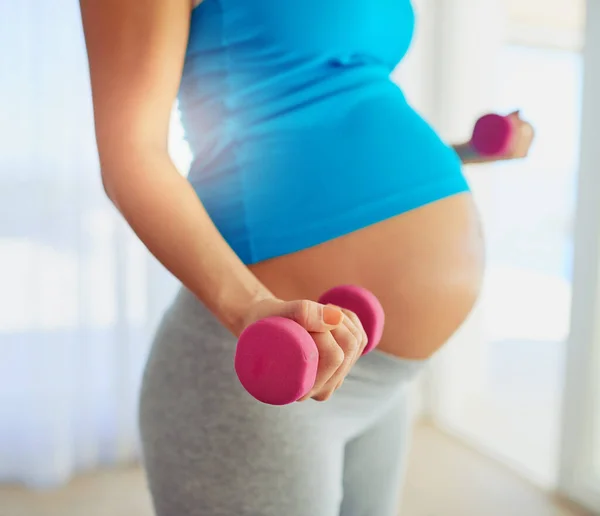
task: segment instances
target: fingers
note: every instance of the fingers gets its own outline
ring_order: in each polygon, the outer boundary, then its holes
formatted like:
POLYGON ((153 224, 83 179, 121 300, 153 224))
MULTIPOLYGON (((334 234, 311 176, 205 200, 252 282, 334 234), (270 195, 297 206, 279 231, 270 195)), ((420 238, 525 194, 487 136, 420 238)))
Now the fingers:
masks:
POLYGON ((526 157, 529 153, 534 136, 534 131, 532 125, 521 120, 517 128, 517 136, 513 153, 515 157, 521 158, 526 157))
POLYGON ((331 333, 337 344, 343 353, 343 360, 336 371, 330 377, 322 389, 320 393, 312 397, 318 401, 324 401, 330 397, 336 389, 340 387, 358 357, 359 346, 361 341, 356 338, 354 334, 345 325, 339 327, 331 333))
POLYGON ((517 110, 512 112, 507 116, 511 118, 515 132, 512 147, 505 157, 507 159, 518 159, 527 157, 529 153, 534 137, 534 131, 533 126, 522 118, 520 110, 517 110))
POLYGON ((342 311, 345 315, 344 322, 359 342, 359 352, 356 360, 360 357, 368 343, 368 337, 366 333, 360 320, 356 314, 348 310, 342 309, 342 311))
POLYGON ((354 337, 358 345, 358 347, 354 356, 349 365, 348 369, 344 374, 341 381, 336 385, 336 389, 340 388, 346 376, 362 355, 368 343, 368 337, 357 315, 348 310, 342 310, 345 316, 344 323, 348 330, 354 337))
POLYGON ((305 300, 298 300, 284 303, 279 315, 293 320, 310 332, 325 332, 337 328, 343 321, 344 315, 339 308, 332 306, 326 306, 316 302, 305 300))
POLYGON ((317 373, 314 385, 310 392, 298 401, 303 401, 307 399, 312 398, 318 401, 327 401, 335 389, 335 383, 333 386, 329 384, 330 380, 336 373, 345 360, 345 354, 334 338, 332 332, 311 334, 319 351, 319 361, 317 373))
POLYGON ((318 401, 325 401, 330 398, 334 391, 341 386, 345 378, 364 350, 367 344, 367 336, 357 316, 352 312, 330 305, 325 305, 305 299, 283 303, 277 315, 291 319, 298 323, 310 333, 317 346, 319 354, 319 363, 314 387, 300 401, 312 398, 318 401))
POLYGON ((303 399, 312 398, 318 401, 326 401, 342 384, 344 380, 366 347, 367 341, 367 336, 357 316, 350 311, 342 310, 345 316, 342 324, 332 331, 324 334, 318 334, 312 335, 319 350, 319 366, 315 384, 311 392, 303 399))

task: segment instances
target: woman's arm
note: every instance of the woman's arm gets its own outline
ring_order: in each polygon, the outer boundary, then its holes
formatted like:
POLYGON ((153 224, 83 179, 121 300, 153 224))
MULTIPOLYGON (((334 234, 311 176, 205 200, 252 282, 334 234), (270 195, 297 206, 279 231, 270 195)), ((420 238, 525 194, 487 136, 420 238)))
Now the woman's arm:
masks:
POLYGON ((125 1, 121 0, 81 0, 81 10, 89 61, 97 139, 103 183, 109 197, 152 254, 187 287, 235 334, 240 332, 249 307, 258 300, 271 295, 267 290, 237 257, 214 226, 188 181, 178 173, 168 154, 168 136, 170 115, 179 86, 187 41, 191 6, 190 0, 125 1))

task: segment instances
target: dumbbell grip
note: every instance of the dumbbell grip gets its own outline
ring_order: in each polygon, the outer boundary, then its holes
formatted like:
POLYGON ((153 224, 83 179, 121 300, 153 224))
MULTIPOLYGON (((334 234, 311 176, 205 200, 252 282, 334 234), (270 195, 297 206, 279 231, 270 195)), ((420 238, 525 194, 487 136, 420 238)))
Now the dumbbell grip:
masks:
POLYGON ((476 122, 471 140, 471 146, 479 155, 488 157, 501 156, 507 154, 510 150, 513 143, 514 135, 514 124, 512 119, 508 116, 504 116, 496 114, 488 114, 483 116, 476 122))
MULTIPOLYGON (((268 317, 253 324, 244 330, 238 342, 235 357, 235 369, 242 386, 254 397, 261 402, 273 405, 284 405, 295 402, 309 392, 314 384, 319 361, 318 350, 312 337, 301 325, 289 319, 281 317, 268 317)), ((383 330, 384 314, 381 305, 373 294, 359 287, 351 286, 342 286, 331 289, 320 297, 319 302, 323 304, 332 304, 352 311, 357 314, 368 336, 368 342, 365 353, 373 349, 380 341, 383 330)))

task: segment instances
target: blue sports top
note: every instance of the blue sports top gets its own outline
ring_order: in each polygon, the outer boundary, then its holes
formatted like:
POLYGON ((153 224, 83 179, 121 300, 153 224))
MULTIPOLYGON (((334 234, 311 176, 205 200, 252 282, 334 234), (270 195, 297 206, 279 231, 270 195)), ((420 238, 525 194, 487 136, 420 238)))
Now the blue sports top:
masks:
POLYGON ((439 138, 432 128, 409 106, 400 88, 389 77, 409 48, 414 28, 414 13, 409 0, 205 0, 192 12, 190 33, 179 97, 179 106, 186 137, 194 157, 188 178, 220 232, 246 265, 307 248, 450 195, 468 190, 457 154, 439 138))

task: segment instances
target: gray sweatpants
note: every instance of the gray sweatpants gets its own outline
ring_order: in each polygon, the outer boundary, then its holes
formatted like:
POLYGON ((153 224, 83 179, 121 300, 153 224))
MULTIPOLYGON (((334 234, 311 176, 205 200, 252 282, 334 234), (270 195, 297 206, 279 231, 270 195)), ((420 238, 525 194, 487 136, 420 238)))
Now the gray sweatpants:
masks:
POLYGON ((144 375, 140 404, 140 423, 145 466, 156 512, 160 516, 397 516, 400 490, 405 466, 410 424, 407 386, 424 364, 417 361, 406 361, 375 351, 359 360, 341 388, 327 402, 319 403, 311 400, 282 407, 267 406, 254 400, 241 387, 233 369, 235 340, 190 292, 183 289, 165 315, 152 348, 144 375))

